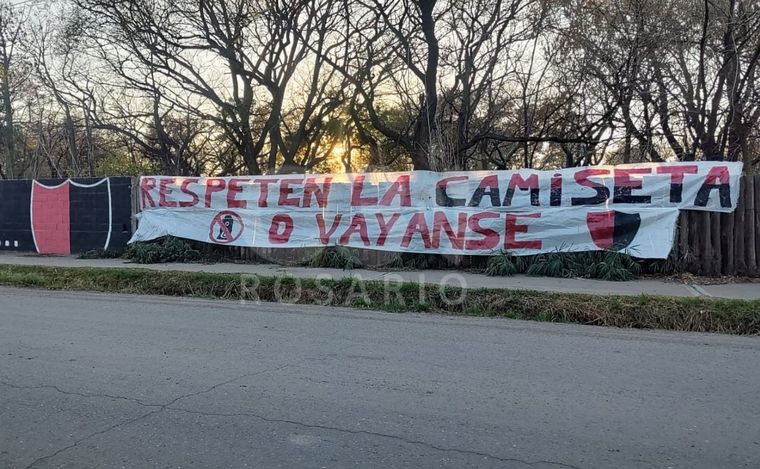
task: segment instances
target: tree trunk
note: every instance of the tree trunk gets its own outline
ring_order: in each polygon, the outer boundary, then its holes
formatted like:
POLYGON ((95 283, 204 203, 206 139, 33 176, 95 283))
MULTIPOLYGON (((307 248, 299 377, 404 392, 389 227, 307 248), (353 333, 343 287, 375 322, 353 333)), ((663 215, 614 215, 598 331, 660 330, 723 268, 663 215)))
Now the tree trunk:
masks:
POLYGON ((437 77, 439 57, 439 44, 435 32, 435 20, 433 16, 433 12, 436 2, 435 0, 423 0, 419 2, 422 30, 427 47, 427 57, 424 78, 424 96, 421 111, 418 116, 415 128, 411 156, 415 170, 430 170, 429 158, 432 147, 432 139, 436 137, 437 129, 437 110, 438 104, 437 77))
POLYGON ((6 63, 2 72, 2 82, 1 80, 4 118, 3 138, 6 149, 5 175, 7 179, 12 179, 16 178, 15 170, 16 154, 14 129, 13 112, 11 101, 11 94, 8 73, 8 64, 6 63))
POLYGON ((70 176, 77 175, 75 176, 80 176, 80 170, 78 158, 79 158, 79 151, 76 139, 76 131, 72 116, 68 105, 61 103, 64 110, 64 123, 68 150, 71 162, 71 169, 69 172, 70 176))

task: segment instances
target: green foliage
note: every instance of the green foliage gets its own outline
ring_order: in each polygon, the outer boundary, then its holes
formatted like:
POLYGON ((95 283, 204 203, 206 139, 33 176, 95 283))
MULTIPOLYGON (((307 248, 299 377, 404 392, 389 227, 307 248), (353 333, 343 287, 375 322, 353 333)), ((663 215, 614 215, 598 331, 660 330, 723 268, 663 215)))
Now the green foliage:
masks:
POLYGON ((439 254, 412 253, 404 252, 402 253, 398 253, 388 265, 389 267, 403 269, 430 270, 446 269, 451 265, 444 256, 439 254))
POLYGON ((156 242, 139 242, 131 244, 123 256, 131 260, 136 263, 145 264, 179 262, 196 262, 202 259, 201 252, 197 250, 188 242, 179 238, 173 237, 166 237, 156 242))
POLYGON ((125 250, 121 249, 93 249, 79 254, 78 259, 114 259, 123 257, 125 250))
POLYGON ((588 252, 556 252, 537 255, 532 260, 527 270, 527 275, 567 278, 589 278, 614 281, 624 281, 637 279, 641 272, 641 265, 629 255, 615 251, 590 251, 588 252))
POLYGON ((413 310, 419 312, 430 312, 432 308, 432 306, 429 302, 423 301, 421 302, 417 302, 413 304, 413 310))
POLYGON ((372 305, 370 301, 369 303, 366 299, 362 298, 356 298, 352 300, 351 306, 357 308, 362 308, 366 309, 371 307, 372 305))
POLYGON ((526 271, 527 275, 538 276, 558 277, 565 278, 582 277, 582 269, 578 261, 578 254, 559 252, 540 254, 534 257, 526 271))
POLYGON ((651 260, 646 262, 644 270, 648 273, 666 275, 680 275, 685 273, 689 264, 693 261, 694 257, 692 253, 688 250, 682 251, 674 247, 670 252, 666 259, 651 260))
POLYGON ((507 251, 503 251, 498 255, 490 257, 488 259, 485 271, 488 276, 509 276, 526 271, 527 266, 527 260, 523 257, 515 256, 507 251))
POLYGON ((585 277, 603 280, 616 281, 627 281, 636 279, 641 274, 641 266, 635 259, 625 254, 614 251, 599 251, 599 252, 590 253, 594 255, 589 257, 591 261, 586 267, 585 277))
MULTIPOLYGON (((221 245, 202 242, 191 240, 187 242, 192 248, 200 253, 201 262, 209 263, 224 262, 233 260, 229 250, 229 246, 225 246, 221 245)), ((256 258, 248 259, 249 262, 254 263, 258 263, 262 261, 257 256, 256 258)))
POLYGON ((170 237, 166 237, 161 240, 152 242, 138 242, 125 249, 97 249, 84 252, 78 255, 78 259, 115 259, 120 258, 129 259, 136 263, 195 262, 201 261, 206 262, 220 262, 228 259, 229 255, 222 246, 170 237))
POLYGON ((331 268, 348 269, 361 268, 363 264, 356 254, 350 249, 344 246, 333 246, 320 250, 308 263, 309 266, 314 267, 331 268))
POLYGON ((511 276, 517 273, 518 271, 510 256, 502 255, 498 255, 489 258, 485 271, 488 276, 511 276))
POLYGON ((137 176, 147 174, 151 174, 159 172, 157 167, 151 162, 144 160, 135 160, 129 156, 124 154, 112 154, 97 161, 96 173, 98 177, 119 176, 137 176))

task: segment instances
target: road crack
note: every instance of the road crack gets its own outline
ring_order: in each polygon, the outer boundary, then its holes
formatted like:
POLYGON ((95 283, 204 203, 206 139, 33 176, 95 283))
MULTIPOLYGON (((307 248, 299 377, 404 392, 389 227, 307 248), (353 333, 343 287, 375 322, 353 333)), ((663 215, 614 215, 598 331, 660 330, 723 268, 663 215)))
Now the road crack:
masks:
POLYGON ((413 445, 423 446, 437 451, 446 452, 483 457, 506 463, 511 462, 521 463, 530 466, 535 466, 541 464, 554 466, 571 469, 581 469, 577 466, 559 462, 544 460, 531 461, 514 458, 507 458, 484 452, 456 448, 444 447, 423 441, 406 438, 398 435, 389 434, 364 430, 356 430, 317 424, 311 424, 292 420, 284 419, 271 418, 249 412, 227 413, 219 413, 194 410, 181 407, 168 406, 167 410, 214 417, 249 417, 254 418, 271 423, 284 423, 311 429, 327 430, 350 434, 363 435, 386 438, 413 445))
POLYGON ((158 408, 134 418, 114 424, 104 429, 92 433, 79 439, 68 445, 57 450, 50 454, 38 458, 24 468, 30 469, 45 461, 49 460, 71 449, 92 438, 112 431, 116 429, 139 421, 162 412, 180 400, 200 395, 211 392, 220 387, 241 379, 270 372, 278 371, 292 365, 286 364, 281 366, 244 374, 221 382, 199 391, 181 395, 164 404, 146 404, 136 399, 122 396, 115 396, 104 394, 94 394, 65 391, 54 385, 22 386, 0 381, 0 384, 13 388, 20 389, 51 389, 63 394, 72 395, 88 398, 99 397, 128 400, 146 407, 158 407, 158 408))
POLYGON ((340 432, 350 434, 364 435, 395 440, 408 444, 426 447, 436 451, 446 452, 487 458, 501 462, 521 463, 530 466, 535 466, 540 464, 572 469, 580 469, 576 466, 553 461, 543 460, 531 461, 515 458, 507 458, 484 452, 440 446, 428 442, 406 438, 402 436, 365 430, 356 430, 317 424, 312 424, 286 419, 271 418, 249 412, 227 413, 217 413, 194 410, 174 405, 181 400, 205 394, 244 378, 281 370, 291 365, 287 364, 281 366, 244 374, 224 381, 198 391, 181 395, 164 404, 150 404, 135 398, 101 393, 87 393, 64 390, 54 385, 21 386, 0 380, 0 384, 10 388, 26 390, 33 389, 48 389, 62 394, 88 398, 108 398, 129 401, 144 407, 157 407, 157 408, 134 418, 114 424, 104 429, 92 433, 79 439, 68 445, 57 450, 50 454, 37 458, 25 468, 30 469, 67 451, 78 446, 90 439, 107 433, 124 426, 132 424, 167 410, 213 417, 244 417, 255 418, 265 422, 289 424, 305 428, 340 432))
POLYGON ((162 404, 151 404, 143 402, 139 399, 123 396, 114 395, 102 393, 87 393, 64 390, 55 385, 18 385, 0 380, 0 385, 21 390, 32 390, 49 389, 61 394, 89 398, 105 398, 129 401, 145 407, 161 407, 162 404))
POLYGON ((134 423, 164 410, 166 408, 162 407, 132 419, 112 425, 107 428, 90 434, 75 441, 69 445, 59 449, 48 455, 38 458, 28 465, 27 465, 25 469, 29 469, 47 460, 51 459, 68 450, 73 448, 86 441, 96 436, 104 434, 122 426, 134 423))

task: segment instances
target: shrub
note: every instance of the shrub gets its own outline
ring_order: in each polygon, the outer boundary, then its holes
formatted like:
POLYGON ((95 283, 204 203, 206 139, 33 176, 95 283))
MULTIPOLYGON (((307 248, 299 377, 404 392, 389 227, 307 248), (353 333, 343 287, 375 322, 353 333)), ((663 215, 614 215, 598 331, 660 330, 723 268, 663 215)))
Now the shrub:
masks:
MULTIPOLYGON (((230 248, 231 247, 191 240, 187 242, 190 247, 200 253, 200 258, 203 262, 212 263, 229 261, 234 259, 230 254, 230 248)), ((259 261, 259 259, 251 259, 255 261, 259 261)))
POLYGON ((590 251, 588 252, 557 252, 542 254, 535 256, 527 270, 528 275, 568 278, 590 278, 614 281, 623 281, 637 279, 641 272, 641 265, 629 255, 615 251, 590 251))
POLYGON ((94 249, 79 254, 77 259, 113 259, 120 258, 124 255, 125 251, 122 249, 94 249))
POLYGON ((450 264, 448 260, 443 255, 437 254, 414 253, 405 252, 401 253, 398 253, 388 265, 389 267, 396 268, 404 268, 422 270, 437 270, 449 268, 450 264))
POLYGON ((645 271, 652 274, 671 275, 677 275, 684 274, 687 270, 688 265, 693 261, 694 257, 690 251, 686 250, 681 252, 676 246, 670 252, 667 258, 665 259, 650 260, 645 262, 645 271))
POLYGON ((563 278, 582 277, 584 269, 580 267, 577 254, 561 252, 554 252, 552 253, 540 254, 534 257, 526 272, 528 275, 537 276, 561 277, 563 278))
POLYGON ((498 255, 489 257, 487 263, 485 271, 488 276, 509 276, 526 271, 527 265, 526 258, 512 255, 510 252, 504 251, 498 255))
POLYGON ((344 246, 332 246, 318 251, 320 252, 307 263, 312 267, 333 268, 348 269, 361 268, 363 264, 356 254, 350 249, 344 246))
POLYGON ((641 267, 639 263, 630 256, 616 251, 602 251, 593 253, 596 259, 587 266, 585 277, 613 281, 627 281, 635 279, 640 275, 641 267))
POLYGON ((167 237, 155 242, 138 242, 130 245, 124 255, 125 258, 131 260, 136 263, 144 264, 178 262, 195 262, 200 261, 202 257, 200 252, 194 248, 186 241, 182 239, 174 237, 167 237))

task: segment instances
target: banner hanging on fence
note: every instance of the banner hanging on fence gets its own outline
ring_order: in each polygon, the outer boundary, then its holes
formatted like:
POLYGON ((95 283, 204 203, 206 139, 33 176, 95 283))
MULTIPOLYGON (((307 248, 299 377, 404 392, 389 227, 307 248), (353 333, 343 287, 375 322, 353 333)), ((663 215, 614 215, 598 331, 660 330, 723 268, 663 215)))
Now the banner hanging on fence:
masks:
POLYGON ((506 249, 519 256, 555 251, 621 250, 642 258, 666 258, 671 248, 679 209, 732 212, 737 204, 741 163, 719 162, 694 162, 585 167, 548 171, 527 170, 511 171, 438 172, 423 171, 380 173, 285 175, 215 178, 142 177, 140 181, 141 209, 138 229, 131 241, 145 241, 169 235, 211 243, 234 246, 295 248, 340 245, 371 249, 424 253, 490 255, 506 249))

